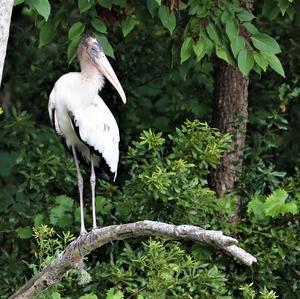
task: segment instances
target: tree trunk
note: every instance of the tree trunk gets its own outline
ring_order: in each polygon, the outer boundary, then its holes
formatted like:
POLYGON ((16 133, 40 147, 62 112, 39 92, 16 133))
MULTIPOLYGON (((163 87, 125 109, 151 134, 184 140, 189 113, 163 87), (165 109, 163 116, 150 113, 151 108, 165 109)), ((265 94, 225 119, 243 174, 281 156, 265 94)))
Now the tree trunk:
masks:
POLYGON ((242 156, 245 142, 246 131, 246 127, 248 116, 248 88, 249 80, 247 76, 243 76, 239 70, 223 61, 217 60, 215 64, 215 74, 214 105, 212 125, 217 128, 223 133, 230 133, 233 137, 230 148, 224 155, 218 168, 211 172, 210 181, 211 186, 219 197, 224 189, 227 191, 232 191, 234 187, 235 182, 239 179, 243 160, 242 156))
POLYGON ((6 53, 7 44, 9 35, 9 30, 12 11, 14 1, 12 0, 0 0, 0 87, 1 85, 3 69, 6 53))

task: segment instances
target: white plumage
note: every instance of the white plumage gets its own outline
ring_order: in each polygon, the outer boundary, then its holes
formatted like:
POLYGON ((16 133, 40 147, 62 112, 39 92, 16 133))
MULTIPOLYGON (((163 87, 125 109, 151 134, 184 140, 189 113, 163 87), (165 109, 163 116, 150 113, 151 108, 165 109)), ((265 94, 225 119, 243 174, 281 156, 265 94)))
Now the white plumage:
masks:
POLYGON ((112 113, 98 94, 98 90, 101 90, 103 83, 103 77, 99 76, 89 79, 85 74, 79 73, 70 73, 62 76, 56 83, 50 95, 49 104, 49 114, 50 118, 55 125, 54 127, 58 135, 62 137, 68 147, 74 146, 88 164, 90 161, 90 148, 95 148, 95 153, 93 156, 94 166, 99 168, 101 157, 116 176, 119 156, 118 144, 120 139, 118 125, 112 113), (78 136, 72 122, 73 120, 79 132, 78 136), (70 117, 70 113, 75 118, 70 117))
POLYGON ((119 143, 120 139, 118 125, 112 113, 98 94, 104 84, 104 76, 108 79, 118 91, 124 103, 126 102, 126 96, 112 68, 104 54, 102 48, 96 40, 90 36, 82 40, 78 48, 77 53, 80 62, 81 72, 72 72, 64 75, 57 80, 51 93, 49 99, 48 109, 50 118, 54 129, 73 156, 75 161, 77 171, 80 200, 81 220, 81 235, 86 233, 83 214, 83 182, 79 166, 78 159, 91 167, 91 175, 90 179, 92 191, 93 228, 96 228, 95 195, 95 176, 94 167, 100 168, 101 174, 110 179, 116 179, 119 156, 119 143))

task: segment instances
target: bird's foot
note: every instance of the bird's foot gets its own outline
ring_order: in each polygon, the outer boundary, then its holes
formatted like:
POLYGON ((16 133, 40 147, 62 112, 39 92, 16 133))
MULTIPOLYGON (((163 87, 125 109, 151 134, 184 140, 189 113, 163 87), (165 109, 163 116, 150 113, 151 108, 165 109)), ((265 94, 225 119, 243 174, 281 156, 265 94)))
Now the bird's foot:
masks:
POLYGON ((71 244, 71 248, 70 253, 74 251, 74 250, 78 250, 80 256, 83 257, 82 247, 85 241, 88 234, 89 233, 85 230, 81 230, 80 234, 76 240, 74 240, 71 244))
POLYGON ((96 239, 96 233, 97 227, 94 227, 91 231, 89 235, 89 239, 90 243, 93 243, 96 239))

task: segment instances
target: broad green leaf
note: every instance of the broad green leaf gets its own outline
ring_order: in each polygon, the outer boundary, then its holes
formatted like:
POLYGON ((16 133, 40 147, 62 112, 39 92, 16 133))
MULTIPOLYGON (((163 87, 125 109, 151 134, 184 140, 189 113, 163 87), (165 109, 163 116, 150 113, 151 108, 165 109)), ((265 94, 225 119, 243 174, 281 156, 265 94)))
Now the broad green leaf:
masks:
POLYGON ((230 46, 233 54, 235 58, 236 58, 238 54, 241 50, 245 48, 245 41, 243 37, 239 36, 236 37, 236 38, 231 41, 230 46))
POLYGON ((231 12, 230 14, 227 9, 225 9, 222 14, 221 17, 221 21, 224 25, 225 24, 232 18, 231 12))
POLYGON ((119 6, 124 6, 126 2, 126 0, 113 0, 113 4, 119 6))
POLYGON ((162 23, 165 28, 169 30, 171 34, 172 34, 176 26, 176 19, 175 15, 173 11, 170 11, 168 7, 164 5, 161 5, 159 9, 159 16, 162 23))
POLYGON ((103 49, 105 54, 110 57, 115 58, 114 53, 113 47, 111 45, 106 36, 102 34, 97 34, 96 32, 96 36, 98 41, 101 45, 103 49))
POLYGON ((221 45, 221 41, 216 28, 214 24, 213 23, 209 23, 207 27, 206 26, 206 31, 210 39, 216 43, 214 44, 221 45))
POLYGON ((97 0, 100 5, 105 8, 110 9, 112 8, 112 4, 113 4, 111 0, 97 0))
POLYGON ((272 69, 283 77, 285 78, 285 74, 284 70, 280 61, 277 57, 276 55, 269 53, 265 53, 266 57, 267 56, 269 64, 272 69))
POLYGON ((27 3, 37 11, 39 15, 40 15, 47 21, 51 11, 51 7, 49 1, 47 0, 27 0, 27 3))
POLYGON ((4 113, 2 112, 4 112, 2 107, 0 105, 0 115, 4 113))
POLYGON ((155 0, 155 1, 160 7, 161 4, 161 0, 155 0))
POLYGON ((108 292, 107 293, 106 299, 123 299, 124 297, 123 293, 119 290, 114 288, 110 288, 108 292))
POLYGON ((49 43, 54 37, 56 33, 54 25, 54 23, 52 23, 49 19, 49 21, 44 23, 41 27, 39 35, 39 48, 40 48, 45 45, 49 43))
POLYGON ((268 216, 274 217, 278 216, 283 213, 283 209, 282 208, 285 203, 286 199, 288 198, 288 194, 285 190, 281 189, 276 189, 272 194, 267 197, 265 204, 265 215, 268 216))
POLYGON ((41 214, 37 214, 36 216, 35 214, 34 221, 34 227, 37 227, 43 224, 44 222, 44 216, 41 214))
POLYGON ((92 18, 91 24, 94 29, 98 32, 103 33, 107 33, 107 28, 104 22, 101 20, 94 18, 93 20, 92 18))
POLYGON ((266 71, 266 69, 268 65, 268 60, 265 56, 260 54, 256 52, 254 52, 253 55, 255 61, 260 68, 264 70, 262 71, 266 71))
POLYGON ((81 299, 98 299, 97 295, 93 294, 95 293, 89 293, 91 294, 86 294, 78 298, 81 299))
POLYGON ((63 206, 67 208, 72 208, 73 204, 74 204, 74 200, 71 198, 65 195, 60 195, 55 198, 55 202, 58 204, 63 206))
POLYGON ((14 4, 13 5, 15 6, 20 4, 24 2, 24 0, 14 0, 14 4))
POLYGON ((71 40, 68 46, 67 55, 68 60, 69 64, 73 61, 76 55, 76 51, 80 41, 81 37, 81 35, 77 35, 71 40))
POLYGON ((243 12, 238 13, 238 15, 237 15, 239 19, 243 22, 247 22, 252 20, 256 17, 253 14, 245 10, 241 11, 243 12))
POLYGON ((247 49, 244 49, 240 51, 238 55, 238 66, 243 75, 247 75, 250 71, 254 65, 254 61, 253 56, 251 51, 247 49))
POLYGON ((184 41, 181 48, 180 55, 181 59, 181 63, 182 63, 187 60, 191 56, 192 52, 192 41, 191 37, 187 37, 184 41))
POLYGON ((78 0, 78 5, 80 12, 81 13, 82 13, 90 9, 94 4, 94 0, 78 0))
POLYGON ((159 6, 159 5, 156 0, 147 0, 147 7, 149 12, 153 19, 156 14, 158 10, 159 6))
POLYGON ((214 48, 214 44, 213 43, 209 38, 205 32, 206 31, 201 31, 200 36, 201 40, 202 39, 205 50, 205 53, 210 57, 214 48))
POLYGON ((265 218, 264 210, 265 204, 260 196, 254 196, 256 197, 252 198, 250 202, 248 203, 247 210, 248 215, 249 215, 253 214, 255 218, 261 220, 265 218))
POLYGON ((291 201, 293 202, 285 203, 282 207, 282 209, 281 214, 284 215, 289 213, 295 215, 299 213, 296 201, 291 201))
POLYGON ((199 39, 195 44, 194 42, 192 46, 194 51, 194 52, 197 58, 197 61, 199 61, 203 58, 205 54, 205 50, 204 46, 203 39, 199 38, 199 39))
POLYGON ((262 15, 266 17, 270 20, 273 20, 277 17, 280 12, 280 10, 276 4, 274 2, 276 1, 263 1, 262 14, 262 15))
POLYGON ((32 231, 31 227, 25 227, 21 228, 18 228, 17 231, 17 236, 21 239, 27 239, 31 237, 32 235, 32 231))
POLYGON ((283 16, 287 10, 288 9, 290 5, 290 1, 288 0, 277 0, 278 6, 280 9, 283 16))
POLYGON ((257 28, 253 24, 249 22, 245 22, 244 24, 243 22, 243 26, 247 29, 246 30, 252 34, 255 34, 259 32, 257 28))
POLYGON ((133 30, 137 23, 137 20, 132 18, 127 18, 126 20, 122 22, 122 28, 123 36, 125 37, 133 30))
POLYGON ((79 35, 80 37, 82 33, 83 33, 85 29, 85 25, 80 22, 77 22, 73 24, 69 30, 68 35, 68 37, 69 41, 75 39, 73 38, 77 38, 79 35))
POLYGON ((238 23, 237 23, 235 19, 230 19, 226 24, 226 31, 228 38, 229 36, 230 41, 231 41, 237 38, 239 31, 238 23))
POLYGON ((276 54, 281 52, 280 47, 276 41, 275 39, 274 39, 270 36, 266 34, 261 33, 257 33, 252 35, 251 39, 254 46, 261 51, 276 54))
POLYGON ((233 62, 230 56, 230 55, 225 48, 219 47, 221 46, 216 45, 216 53, 217 57, 225 61, 230 64, 233 64, 233 62))

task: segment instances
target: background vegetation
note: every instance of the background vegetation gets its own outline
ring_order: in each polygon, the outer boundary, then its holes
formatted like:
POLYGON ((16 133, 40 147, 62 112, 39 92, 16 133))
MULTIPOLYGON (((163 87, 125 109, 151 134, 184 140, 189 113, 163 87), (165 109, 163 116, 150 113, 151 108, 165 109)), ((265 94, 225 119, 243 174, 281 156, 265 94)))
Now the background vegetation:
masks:
MULTIPOLYGON (((127 95, 128 103, 122 107, 115 91, 107 84, 101 95, 118 119, 122 139, 119 176, 116 184, 97 181, 97 218, 99 226, 145 219, 159 220, 176 224, 187 223, 220 230, 239 239, 242 246, 258 258, 258 263, 250 269, 211 248, 196 244, 147 239, 131 240, 107 245, 88 257, 84 271, 69 273, 60 284, 42 294, 40 298, 219 298, 275 298, 296 299, 300 297, 300 281, 299 210, 300 206, 299 141, 299 48, 300 2, 283 0, 248 1, 166 1, 84 0, 74 1, 16 0, 13 15, 1 95, 1 105, 4 112, 0 117, 0 239, 1 245, 0 268, 0 297, 5 299, 41 268, 50 262, 79 231, 79 205, 77 193, 75 165, 63 148, 50 127, 47 112, 48 95, 57 79, 64 73, 78 69, 75 52, 78 42, 86 30, 94 33, 108 55, 127 95), (209 172, 216 168, 222 155, 234 137, 210 127, 213 110, 214 87, 218 77, 214 75, 214 64, 217 58, 235 66, 245 75, 250 75, 249 96, 249 118, 241 174, 232 192, 223 191, 219 198, 208 184, 209 172), (237 195, 242 198, 239 222, 234 221, 237 195)), ((87 187, 85 191, 87 224, 91 225, 90 195, 87 187)))

